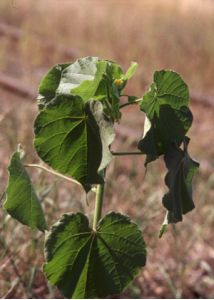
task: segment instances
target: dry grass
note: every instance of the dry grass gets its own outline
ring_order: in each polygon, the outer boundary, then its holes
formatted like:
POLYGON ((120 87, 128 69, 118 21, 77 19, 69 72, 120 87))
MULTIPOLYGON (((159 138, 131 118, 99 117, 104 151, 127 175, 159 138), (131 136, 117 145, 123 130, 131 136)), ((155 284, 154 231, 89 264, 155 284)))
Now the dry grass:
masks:
MULTIPOLYGON (((117 61, 127 68, 130 61, 138 61, 140 66, 136 79, 131 81, 127 91, 141 95, 154 70, 161 68, 172 68, 181 73, 192 89, 196 89, 213 95, 214 53, 213 31, 214 25, 214 1, 144 1, 110 0, 106 1, 84 0, 50 0, 42 1, 22 0, 16 1, 0 0, 0 20, 14 25, 23 30, 23 36, 17 44, 6 37, 1 36, 0 61, 0 71, 17 78, 30 85, 36 87, 43 73, 53 64, 70 59, 59 51, 53 49, 49 52, 32 37, 32 32, 43 38, 76 50, 78 56, 94 55, 117 61)), ((136 280, 121 296, 125 298, 169 298, 214 297, 214 246, 212 229, 214 225, 213 197, 214 193, 214 147, 213 143, 214 111, 202 105, 191 104, 195 119, 190 134, 192 139, 191 152, 201 163, 201 170, 194 183, 194 196, 197 207, 194 211, 184 218, 184 222, 171 229, 160 241, 158 237, 158 230, 164 216, 164 210, 161 203, 161 198, 165 191, 164 182, 165 170, 161 161, 151 165, 144 180, 143 158, 115 159, 109 167, 104 212, 115 209, 130 215, 142 228, 148 247, 148 260, 147 265, 136 280)), ((36 232, 32 232, 12 219, 1 210, 0 238, 6 245, 0 249, 0 296, 11 298, 35 297, 40 298, 60 297, 56 290, 49 286, 42 274, 41 267, 44 259, 42 250, 44 237, 36 232), (15 263, 20 274, 14 270, 15 263)), ((0 117, 0 192, 4 190, 7 179, 6 168, 11 152, 15 150, 17 143, 21 142, 27 152, 26 161, 33 162, 38 160, 32 146, 32 121, 35 117, 37 109, 35 103, 21 99, 0 89, 0 102, 1 106, 0 117)), ((86 205, 85 196, 79 187, 59 181, 54 177, 35 171, 32 176, 43 204, 49 226, 53 224, 60 215, 67 211, 85 211, 92 217, 94 201, 92 194, 88 198, 89 206, 86 205)), ((127 108, 122 123, 142 133, 143 116, 133 108, 127 108)), ((119 139, 114 145, 114 149, 133 149, 136 144, 131 137, 127 139, 119 139)))
MULTIPOLYGON (((199 90, 213 92, 212 80, 214 61, 214 47, 213 36, 214 18, 213 1, 188 0, 180 1, 160 0, 156 1, 148 0, 136 1, 118 0, 111 1, 79 0, 65 1, 57 0, 35 1, 23 0, 15 1, 2 0, 0 4, 0 11, 1 19, 24 30, 24 35, 21 42, 16 50, 16 56, 12 55, 10 60, 2 61, 2 68, 7 72, 11 72, 20 77, 20 72, 28 82, 35 83, 35 77, 40 78, 41 72, 56 61, 65 59, 53 51, 46 53, 39 43, 35 43, 32 39, 32 32, 37 33, 43 37, 70 48, 75 48, 80 56, 94 55, 118 61, 126 67, 130 61, 137 60, 141 67, 139 73, 138 86, 141 93, 142 81, 151 76, 155 69, 164 68, 172 68, 180 72, 189 83, 191 87, 199 90), (21 66, 16 71, 10 66, 11 62, 21 66), (18 54, 19 60, 15 60, 18 54)), ((8 56, 9 45, 5 42, 1 47, 3 57, 8 56)))

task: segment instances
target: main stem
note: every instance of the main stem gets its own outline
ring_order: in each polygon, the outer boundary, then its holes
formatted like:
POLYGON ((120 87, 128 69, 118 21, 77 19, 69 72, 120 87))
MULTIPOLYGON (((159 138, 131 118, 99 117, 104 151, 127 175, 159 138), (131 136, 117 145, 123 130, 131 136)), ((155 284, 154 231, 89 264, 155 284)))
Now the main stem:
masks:
POLYGON ((97 224, 101 217, 102 211, 103 200, 104 192, 104 184, 99 184, 98 186, 97 184, 96 196, 95 205, 95 209, 93 223, 93 230, 96 231, 97 224))

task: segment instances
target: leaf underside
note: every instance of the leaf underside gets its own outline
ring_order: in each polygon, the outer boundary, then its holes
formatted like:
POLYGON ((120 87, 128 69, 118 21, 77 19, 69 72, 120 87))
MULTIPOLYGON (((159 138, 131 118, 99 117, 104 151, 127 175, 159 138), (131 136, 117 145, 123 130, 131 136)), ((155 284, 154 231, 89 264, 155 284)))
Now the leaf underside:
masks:
POLYGON ((81 97, 83 101, 87 101, 92 98, 95 94, 101 81, 106 69, 107 63, 106 61, 100 60, 96 57, 87 57, 76 60, 74 63, 68 64, 60 64, 53 67, 46 75, 42 80, 39 87, 39 93, 38 100, 39 108, 42 109, 46 107, 46 105, 58 96, 63 95, 75 95, 81 97))
POLYGON ((42 231, 46 231, 47 227, 41 205, 32 184, 28 174, 22 164, 20 157, 20 154, 17 150, 12 156, 10 164, 8 168, 9 174, 9 180, 8 185, 6 191, 6 199, 4 203, 4 208, 12 217, 16 219, 23 224, 28 226, 32 229, 36 228, 42 231))
POLYGON ((44 271, 48 279, 53 285, 57 285, 64 296, 68 298, 101 298, 120 293, 137 274, 140 268, 145 265, 146 257, 146 251, 144 242, 141 233, 135 224, 131 222, 129 218, 121 214, 112 212, 107 215, 100 221, 96 233, 89 228, 88 218, 81 213, 73 214, 65 214, 52 228, 47 238, 45 246, 45 250, 47 262, 44 266, 44 271))
MULTIPOLYGON (((113 83, 115 79, 125 77, 123 89, 128 78, 132 76, 136 68, 136 64, 132 64, 132 65, 125 75, 120 67, 120 66, 115 63, 105 60, 101 60, 96 57, 84 57, 70 64, 59 64, 53 67, 44 77, 41 82, 39 87, 38 104, 40 109, 45 108, 47 104, 54 100, 56 96, 67 95, 73 95, 81 97, 85 103, 90 99, 107 101, 107 97, 111 97, 108 100, 112 110, 114 110, 114 97, 118 98, 121 91, 118 91, 113 83)), ((111 114, 115 114, 112 111, 111 114)))
POLYGON ((56 91, 57 94, 62 95, 76 95, 81 97, 85 101, 89 100, 94 96, 102 78, 106 70, 107 62, 103 60, 100 60, 96 57, 87 57, 78 60, 63 70, 61 77, 60 83, 56 91))
POLYGON ((164 158, 166 165, 168 169, 168 172, 165 178, 165 182, 169 189, 168 193, 164 195, 163 200, 163 205, 167 208, 168 212, 168 223, 175 223, 183 220, 182 215, 187 213, 191 211, 195 207, 192 198, 192 180, 194 175, 197 171, 199 167, 199 163, 191 159, 187 151, 187 145, 189 141, 186 137, 186 145, 183 150, 175 146, 176 145, 172 146, 169 152, 165 154, 164 158))

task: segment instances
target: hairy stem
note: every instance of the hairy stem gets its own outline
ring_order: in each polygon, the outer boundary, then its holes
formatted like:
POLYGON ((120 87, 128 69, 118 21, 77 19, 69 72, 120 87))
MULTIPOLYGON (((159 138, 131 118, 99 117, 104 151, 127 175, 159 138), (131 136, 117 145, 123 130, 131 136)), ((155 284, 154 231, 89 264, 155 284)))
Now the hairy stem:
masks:
POLYGON ((48 168, 42 165, 38 164, 26 164, 23 166, 28 167, 32 167, 41 169, 49 173, 59 177, 67 180, 71 182, 75 183, 79 185, 82 185, 79 182, 74 179, 71 178, 61 174, 52 170, 51 170, 48 168))
POLYGON ((132 102, 128 102, 121 105, 120 104, 120 109, 130 105, 136 104, 142 101, 142 98, 138 98, 140 99, 136 99, 136 100, 132 102))
POLYGON ((113 152, 112 150, 111 154, 114 156, 118 156, 133 155, 144 155, 144 153, 140 152, 113 152))
POLYGON ((97 184, 96 196, 95 205, 95 209, 93 223, 93 230, 96 231, 97 224, 101 217, 102 211, 103 200, 104 192, 104 184, 99 184, 98 186, 97 184))

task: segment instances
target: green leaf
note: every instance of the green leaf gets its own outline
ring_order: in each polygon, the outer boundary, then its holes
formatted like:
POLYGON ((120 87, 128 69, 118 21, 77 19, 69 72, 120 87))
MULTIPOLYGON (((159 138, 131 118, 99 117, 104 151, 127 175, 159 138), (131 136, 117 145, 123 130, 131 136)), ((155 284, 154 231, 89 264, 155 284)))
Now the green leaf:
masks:
POLYGON ((133 77, 133 76, 135 73, 137 69, 138 65, 136 62, 132 62, 131 66, 130 66, 125 74, 122 78, 124 80, 128 80, 133 77))
POLYGON ((159 157, 159 155, 166 153, 171 144, 175 143, 179 146, 192 123, 193 118, 191 112, 188 107, 189 94, 187 86, 178 74, 172 71, 165 71, 163 70, 155 72, 154 77, 154 82, 151 86, 149 92, 145 94, 140 104, 140 109, 146 113, 143 138, 139 142, 138 147, 143 153, 147 154, 146 164, 151 161, 159 157))
POLYGON ((103 115, 103 106, 101 102, 91 100, 86 103, 80 98, 76 96, 59 96, 39 114, 35 122, 35 138, 34 145, 39 156, 50 166, 54 169, 63 174, 73 177, 77 180, 88 190, 88 185, 93 184, 103 183, 103 177, 98 173, 106 167, 112 158, 109 147, 114 138, 113 124, 103 115))
POLYGON ((146 251, 144 242, 141 233, 136 224, 132 223, 128 217, 120 214, 112 212, 105 216, 99 223, 96 232, 89 227, 88 218, 81 213, 73 214, 65 214, 52 228, 46 240, 45 246, 45 250, 47 262, 44 266, 44 271, 48 279, 52 284, 57 286, 65 297, 70 298, 103 298, 115 294, 121 293, 124 288, 130 283, 137 274, 140 268, 145 265, 146 257, 146 251))
POLYGON ((189 142, 189 138, 185 138, 184 151, 176 146, 172 146, 169 152, 165 154, 164 158, 168 171, 168 172, 165 178, 165 182, 169 189, 168 193, 164 195, 163 200, 163 204, 167 209, 169 211, 168 216, 168 223, 174 223, 182 221, 182 215, 187 213, 191 211, 195 207, 192 198, 192 180, 194 175, 199 167, 199 163, 191 159, 187 151, 187 146, 189 142))
POLYGON ((189 93, 188 88, 186 84, 183 80, 178 73, 168 70, 163 70, 154 72, 154 82, 151 86, 149 91, 144 96, 142 101, 140 105, 141 110, 144 111, 149 119, 152 120, 155 114, 158 116, 161 105, 167 104, 172 108, 178 110, 184 106, 188 106, 189 98, 189 93))
POLYGON ((9 180, 8 185, 6 191, 6 199, 4 203, 4 208, 12 217, 16 219, 23 224, 28 226, 32 229, 36 228, 42 231, 46 231, 47 227, 41 205, 32 184, 28 174, 22 164, 20 157, 20 152, 16 151, 12 156, 10 164, 8 168, 9 172, 9 180))

